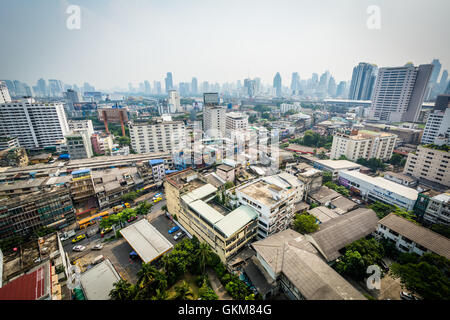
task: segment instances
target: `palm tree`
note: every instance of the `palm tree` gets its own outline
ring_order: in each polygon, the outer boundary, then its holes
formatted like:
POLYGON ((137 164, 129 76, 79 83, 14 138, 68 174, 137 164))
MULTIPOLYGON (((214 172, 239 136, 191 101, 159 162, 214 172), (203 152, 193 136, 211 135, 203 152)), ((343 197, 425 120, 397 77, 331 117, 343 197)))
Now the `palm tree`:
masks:
POLYGON ((131 284, 127 281, 121 278, 118 282, 114 283, 114 287, 115 288, 110 291, 109 295, 112 300, 118 300, 122 301, 131 300, 133 296, 133 285, 131 284))
POLYGON ((152 296, 157 290, 164 291, 167 286, 167 280, 164 274, 163 274, 154 267, 149 264, 151 263, 143 263, 142 266, 137 275, 138 277, 137 285, 139 290, 142 296, 143 291, 144 293, 144 297, 148 298, 152 296))
POLYGON ((193 298, 193 294, 191 289, 189 285, 184 279, 181 285, 175 287, 176 294, 175 299, 176 300, 192 300, 193 298))
POLYGON ((197 250, 197 254, 202 270, 203 275, 205 272, 206 263, 212 252, 210 247, 206 242, 202 242, 201 244, 200 242, 199 249, 197 250))
POLYGON ((164 290, 156 289, 156 291, 155 295, 151 297, 151 300, 167 300, 168 296, 168 294, 166 290, 164 290))

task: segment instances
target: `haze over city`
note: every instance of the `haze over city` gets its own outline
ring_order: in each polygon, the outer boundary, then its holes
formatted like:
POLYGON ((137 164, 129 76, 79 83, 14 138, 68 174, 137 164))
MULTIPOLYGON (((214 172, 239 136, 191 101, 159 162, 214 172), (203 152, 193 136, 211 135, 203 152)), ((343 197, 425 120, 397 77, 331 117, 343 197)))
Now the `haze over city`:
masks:
POLYGON ((35 1, 20 1, 3 1, 0 13, 0 35, 5 45, 0 52, 0 77, 16 79, 33 84, 41 77, 61 79, 67 83, 81 83, 88 81, 100 89, 127 88, 129 81, 135 85, 145 80, 163 80, 167 71, 173 72, 175 82, 188 81, 195 76, 201 81, 224 83, 246 78, 260 77, 263 83, 271 83, 276 72, 280 72, 284 85, 289 85, 291 73, 298 71, 301 79, 310 78, 312 73, 321 73, 327 70, 339 81, 351 79, 352 68, 361 60, 383 66, 402 65, 411 61, 416 65, 429 62, 438 57, 443 66, 450 66, 450 45, 448 41, 450 26, 448 16, 449 2, 445 0, 429 0, 425 11, 418 0, 381 1, 363 1, 359 0, 314 2, 308 1, 137 1, 113 0, 83 1, 35 1), (81 9, 81 29, 69 30, 66 26, 67 15, 66 10, 69 5, 79 5, 81 9), (367 28, 367 8, 372 5, 379 6, 381 15, 381 29, 367 28))

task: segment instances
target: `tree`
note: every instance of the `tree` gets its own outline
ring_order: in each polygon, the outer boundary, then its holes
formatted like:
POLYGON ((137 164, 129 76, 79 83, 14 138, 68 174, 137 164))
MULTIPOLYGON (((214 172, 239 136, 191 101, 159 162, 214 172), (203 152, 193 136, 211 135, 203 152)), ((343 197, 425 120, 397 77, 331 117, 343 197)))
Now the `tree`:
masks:
POLYGON ((138 280, 136 285, 138 290, 138 296, 137 294, 138 299, 149 299, 156 294, 157 289, 161 290, 165 290, 167 287, 167 279, 165 275, 149 263, 143 263, 142 266, 137 275, 138 276, 138 280))
POLYGON ((366 271, 368 266, 379 264, 384 255, 384 249, 383 245, 373 238, 369 240, 363 238, 352 243, 346 247, 346 251, 343 257, 338 262, 336 266, 338 271, 353 277, 358 280, 362 280, 367 276, 366 271))
POLYGON ((193 300, 193 294, 191 289, 189 285, 186 281, 183 280, 182 284, 178 286, 175 287, 176 297, 175 295, 175 300, 193 300))
POLYGON ((356 162, 371 169, 373 171, 371 172, 376 172, 378 170, 384 170, 386 166, 382 161, 382 160, 376 158, 372 158, 368 160, 367 160, 363 158, 359 158, 356 162))
POLYGON ((429 228, 435 232, 440 234, 448 238, 450 238, 450 227, 440 224, 434 224, 429 228))
POLYGON ((129 202, 133 201, 138 197, 138 193, 134 191, 131 191, 131 192, 124 194, 121 198, 121 200, 125 202, 129 202))
POLYGON ((208 284, 206 279, 204 279, 203 282, 202 286, 199 289, 199 298, 202 300, 217 300, 218 298, 217 294, 214 291, 208 284))
POLYGON ((110 291, 109 295, 112 300, 116 300, 123 301, 132 300, 134 296, 134 288, 132 284, 131 284, 127 281, 123 279, 120 279, 119 281, 113 284, 114 288, 110 291))
POLYGON ((400 278, 401 284, 406 287, 406 289, 418 295, 427 300, 450 300, 450 281, 449 277, 450 267, 450 260, 432 253, 427 253, 418 259, 416 263, 410 262, 405 264, 395 263, 391 265, 391 273, 394 278, 400 278))
POLYGON ((387 204, 377 201, 376 202, 370 205, 369 204, 369 208, 375 211, 379 219, 380 218, 381 219, 386 216, 393 211, 394 211, 395 207, 387 204))
POLYGON ((205 272, 205 268, 208 260, 212 252, 210 247, 206 242, 201 242, 197 251, 198 260, 200 264, 202 272, 203 273, 205 272))
POLYGON ((299 232, 303 234, 311 233, 316 231, 320 228, 316 222, 316 218, 314 216, 310 215, 303 214, 301 215, 297 215, 294 221, 294 229, 299 232))
POLYGON ((231 181, 227 181, 224 185, 224 189, 226 190, 234 187, 235 186, 233 182, 231 181))
POLYGON ((139 215, 145 215, 150 211, 153 206, 154 205, 149 203, 146 201, 142 201, 138 206, 136 210, 136 213, 139 215))
POLYGON ((402 162, 403 158, 404 157, 399 154, 395 153, 395 155, 394 153, 389 161, 389 163, 396 166, 400 166, 402 162))
POLYGON ((341 155, 338 160, 348 160, 348 159, 345 155, 341 155))

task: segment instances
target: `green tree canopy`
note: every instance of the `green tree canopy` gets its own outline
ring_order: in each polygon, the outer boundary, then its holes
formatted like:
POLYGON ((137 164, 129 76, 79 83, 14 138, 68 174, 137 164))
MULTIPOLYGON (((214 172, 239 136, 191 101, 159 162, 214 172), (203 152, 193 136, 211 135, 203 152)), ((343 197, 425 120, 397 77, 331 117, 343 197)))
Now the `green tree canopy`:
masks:
POLYGON ((316 223, 316 219, 314 216, 305 214, 300 214, 302 215, 296 215, 296 217, 294 221, 294 230, 295 230, 303 234, 306 234, 314 232, 318 230, 320 226, 316 223))

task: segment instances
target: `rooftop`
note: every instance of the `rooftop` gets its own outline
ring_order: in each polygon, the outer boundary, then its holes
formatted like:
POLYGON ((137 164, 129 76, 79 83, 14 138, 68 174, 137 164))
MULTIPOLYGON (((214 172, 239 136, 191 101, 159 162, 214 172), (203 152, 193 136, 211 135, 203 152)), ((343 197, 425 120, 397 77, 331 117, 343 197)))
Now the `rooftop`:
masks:
POLYGON ((366 182, 374 185, 382 189, 386 190, 414 201, 418 198, 418 191, 412 188, 407 187, 381 177, 372 177, 361 173, 357 171, 342 171, 338 174, 344 176, 342 177, 348 176, 365 181, 366 182))
POLYGON ((335 218, 339 217, 339 215, 330 209, 324 206, 320 206, 315 208, 308 210, 308 213, 313 216, 321 222, 323 223, 335 218))
POLYGON ((81 275, 81 283, 84 292, 88 300, 110 300, 109 293, 114 288, 113 284, 117 282, 121 279, 119 275, 112 264, 109 259, 105 259, 105 260, 86 271, 81 275))
POLYGON ((377 222, 398 233, 412 241, 426 248, 431 251, 448 259, 450 259, 450 240, 444 236, 434 232, 427 228, 418 225, 392 213, 377 222))
POLYGON ((319 160, 315 162, 323 166, 329 167, 330 168, 336 170, 351 168, 358 168, 362 166, 354 162, 346 160, 319 160))
POLYGON ((292 190, 294 189, 285 190, 274 184, 269 183, 263 180, 257 180, 257 181, 245 185, 237 189, 240 192, 244 193, 249 197, 262 203, 265 205, 270 207, 274 205, 284 198, 289 196, 296 191, 292 190))
POLYGON ((316 248, 320 251, 327 261, 332 261, 336 259, 340 256, 339 250, 340 250, 349 244, 370 234, 375 231, 379 219, 376 214, 372 209, 360 208, 335 218, 321 224, 319 230, 310 236, 312 242, 316 248))
POLYGON ((119 231, 129 244, 145 263, 151 262, 174 247, 162 234, 145 219, 139 221, 119 231))

